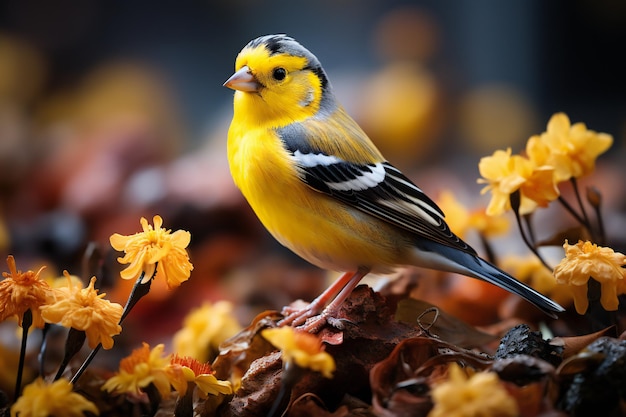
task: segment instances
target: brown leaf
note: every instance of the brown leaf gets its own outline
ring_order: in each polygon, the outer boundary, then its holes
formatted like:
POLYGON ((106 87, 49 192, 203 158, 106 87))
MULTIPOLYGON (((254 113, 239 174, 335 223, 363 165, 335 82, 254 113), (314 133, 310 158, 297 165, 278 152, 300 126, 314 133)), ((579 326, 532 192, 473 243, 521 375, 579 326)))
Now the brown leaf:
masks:
POLYGON ((392 417, 416 417, 425 416, 433 406, 429 396, 430 387, 434 382, 439 380, 447 368, 447 364, 454 361, 466 364, 477 369, 484 369, 490 365, 490 360, 483 356, 437 339, 426 337, 418 337, 402 341, 388 357, 374 366, 370 373, 370 383, 372 391, 372 401, 374 410, 377 415, 392 417))
POLYGON ((468 348, 471 347, 483 346, 493 341, 496 337, 481 331, 425 301, 411 298, 402 300, 398 303, 395 316, 396 320, 405 322, 411 324, 417 324, 430 334, 455 345, 468 348))
POLYGON ((275 327, 276 320, 281 317, 278 312, 270 311, 266 311, 256 316, 250 325, 237 334, 221 344, 219 350, 219 354, 212 364, 212 368, 216 373, 216 378, 224 380, 229 379, 231 373, 237 373, 242 376, 253 361, 275 350, 276 349, 259 334, 261 330, 270 327, 275 327))
POLYGON ((362 401, 354 400, 342 401, 342 405, 337 408, 334 412, 329 411, 318 396, 309 393, 304 394, 293 401, 287 413, 287 417, 374 417, 370 406, 362 401))
POLYGON ((594 333, 579 336, 567 337, 555 337, 548 342, 553 346, 563 346, 563 352, 562 354, 563 358, 567 358, 577 354, 584 348, 600 337, 604 336, 615 330, 613 325, 604 329, 594 333))

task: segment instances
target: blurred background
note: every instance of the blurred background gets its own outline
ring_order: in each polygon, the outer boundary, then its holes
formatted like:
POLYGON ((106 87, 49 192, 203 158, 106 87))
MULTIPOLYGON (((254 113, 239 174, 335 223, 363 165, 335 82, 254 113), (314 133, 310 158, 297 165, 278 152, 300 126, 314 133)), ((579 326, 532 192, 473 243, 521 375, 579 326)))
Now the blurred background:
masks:
POLYGON ((231 182, 224 149, 234 93, 221 85, 232 73, 236 55, 249 40, 268 33, 288 33, 320 58, 341 101, 388 157, 433 197, 446 188, 469 206, 486 205, 489 196, 479 196, 478 159, 508 146, 518 153, 531 135, 543 132, 552 113, 563 111, 575 122, 585 122, 590 129, 613 134, 616 143, 601 159, 594 181, 605 195, 605 206, 613 212, 608 230, 624 231, 624 167, 626 124, 626 64, 623 56, 626 43, 626 2, 606 0, 416 1, 319 0, 306 2, 229 0, 139 1, 111 0, 1 0, 0 5, 0 255, 13 254, 21 271, 47 265, 46 275, 57 276, 65 269, 87 280, 94 274, 112 299, 123 304, 130 287, 120 285, 108 238, 113 233, 131 234, 140 230, 139 218, 161 214, 165 227, 192 232, 190 251, 195 268, 191 279, 172 294, 157 286, 129 318, 158 320, 158 328, 135 327, 141 338, 150 339, 149 331, 167 335, 180 326, 182 314, 206 300, 229 299, 237 303, 243 322, 262 308, 279 308, 298 297, 311 298, 323 285, 323 273, 296 258, 269 238, 231 182))

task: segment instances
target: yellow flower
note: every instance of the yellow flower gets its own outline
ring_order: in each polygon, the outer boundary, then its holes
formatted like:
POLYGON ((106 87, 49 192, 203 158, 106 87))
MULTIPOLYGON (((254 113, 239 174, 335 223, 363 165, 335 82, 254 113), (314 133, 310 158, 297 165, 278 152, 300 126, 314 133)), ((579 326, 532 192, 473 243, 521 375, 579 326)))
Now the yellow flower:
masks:
POLYGON ((55 289, 64 289, 68 287, 68 276, 70 281, 69 286, 80 289, 84 288, 83 282, 78 276, 74 275, 70 275, 64 270, 63 276, 53 277, 52 276, 44 278, 51 288, 55 289))
POLYGON ((544 133, 531 137, 527 145, 527 152, 530 158, 540 165, 548 165, 554 167, 554 178, 557 183, 573 178, 579 178, 589 174, 594 170, 596 158, 612 146, 613 139, 611 135, 588 130, 584 123, 578 123, 571 125, 570 120, 565 113, 556 113, 551 118, 544 133))
POLYGON ((282 327, 278 328, 271 328, 262 330, 261 335, 274 346, 282 351, 282 357, 284 362, 290 362, 294 363, 301 368, 308 368, 321 373, 328 378, 332 378, 332 374, 335 369, 335 362, 331 355, 323 350, 323 346, 319 338, 307 332, 295 330, 293 327, 282 327))
POLYGON ((30 309, 33 317, 33 326, 40 328, 44 328, 45 322, 41 316, 40 307, 55 301, 55 295, 53 290, 48 283, 41 279, 39 275, 45 267, 40 268, 38 272, 28 271, 24 273, 17 270, 15 261, 13 256, 9 255, 7 261, 10 273, 3 272, 2 274, 5 279, 0 282, 0 323, 9 317, 13 316, 17 317, 20 327, 22 324, 22 319, 25 312, 30 309))
POLYGON ((44 382, 41 378, 37 378, 34 382, 24 387, 22 394, 11 408, 11 417, 37 417, 60 416, 68 417, 83 416, 86 411, 94 414, 99 415, 99 411, 94 403, 89 401, 79 394, 72 391, 73 388, 71 383, 63 378, 51 383, 44 382))
POLYGON ((571 289, 568 285, 557 283, 552 271, 545 267, 541 261, 534 255, 530 255, 522 257, 510 255, 503 258, 501 262, 501 267, 519 280, 527 284, 536 290, 552 299, 559 304, 564 305, 569 305, 573 302, 573 297, 571 289))
POLYGON ((136 279, 145 271, 144 282, 147 282, 152 276, 156 267, 158 276, 162 276, 170 289, 178 286, 189 278, 193 266, 190 262, 186 249, 190 242, 190 232, 178 230, 171 234, 171 230, 161 228, 163 222, 161 216, 155 215, 153 219, 154 227, 148 224, 147 220, 142 217, 140 221, 144 231, 130 236, 125 236, 115 233, 110 238, 110 243, 115 250, 124 251, 126 256, 117 260, 123 264, 131 264, 120 273, 123 279, 136 279))
POLYGON ((201 362, 205 362, 211 359, 213 355, 210 351, 217 352, 220 344, 225 340, 239 332, 241 328, 239 324, 233 315, 233 304, 224 300, 213 304, 207 302, 200 307, 193 310, 185 317, 182 328, 175 334, 173 340, 174 350, 183 356, 188 356, 201 362))
POLYGON ((163 356, 164 345, 160 344, 151 350, 148 344, 144 342, 141 348, 137 348, 127 357, 121 360, 119 371, 116 375, 110 378, 103 384, 102 389, 116 394, 127 393, 138 395, 142 392, 141 389, 152 383, 157 389, 161 396, 164 398, 171 392, 170 382, 170 375, 167 370, 171 360, 171 355, 163 356))
POLYGON ((559 196, 559 192, 553 180, 553 168, 549 166, 538 166, 530 160, 519 155, 511 155, 511 148, 505 151, 499 150, 495 151, 493 155, 481 158, 479 165, 479 170, 482 178, 478 179, 478 183, 487 184, 481 191, 481 195, 491 190, 492 197, 486 211, 488 215, 493 216, 499 215, 511 208, 510 201, 510 195, 519 189, 521 195, 520 214, 527 214, 533 212, 538 206, 544 207, 559 196))
POLYGON ((475 230, 485 237, 491 237, 504 234, 509 230, 509 223, 506 218, 499 216, 491 216, 487 215, 484 209, 469 210, 457 200, 453 193, 449 191, 443 191, 439 196, 437 203, 444 213, 446 213, 446 220, 452 232, 464 239, 470 230, 475 230))
POLYGON ((184 356, 174 355, 171 360, 170 370, 173 372, 171 379, 173 385, 180 395, 184 395, 186 391, 188 382, 193 382, 198 388, 204 397, 209 395, 228 394, 232 394, 233 390, 230 382, 218 380, 214 375, 214 372, 208 363, 202 363, 190 357, 184 356))
POLYGON ((607 247, 601 247, 588 241, 580 240, 577 244, 571 245, 566 241, 563 247, 565 251, 565 258, 554 268, 554 275, 558 283, 569 285, 572 290, 576 309, 579 314, 584 314, 588 308, 587 287, 588 279, 592 278, 601 284, 601 304, 605 310, 610 311, 617 310, 619 302, 618 295, 626 293, 625 275, 626 271, 623 267, 626 263, 626 256, 607 247))
POLYGON ((518 416, 518 406, 513 397, 509 395, 505 388, 501 385, 497 374, 490 372, 478 372, 468 378, 462 369, 454 362, 449 368, 449 376, 447 380, 434 387, 430 393, 435 405, 427 417, 511 417, 518 416))
POLYGON ((41 308, 42 315, 45 321, 51 323, 59 323, 65 327, 85 331, 89 346, 93 349, 100 343, 104 349, 111 349, 114 343, 112 337, 120 333, 122 329, 119 323, 123 310, 122 306, 104 299, 105 293, 98 294, 98 290, 94 288, 96 278, 92 277, 89 286, 83 289, 74 286, 71 277, 68 272, 64 271, 67 281, 67 286, 59 291, 59 299, 54 303, 41 308))

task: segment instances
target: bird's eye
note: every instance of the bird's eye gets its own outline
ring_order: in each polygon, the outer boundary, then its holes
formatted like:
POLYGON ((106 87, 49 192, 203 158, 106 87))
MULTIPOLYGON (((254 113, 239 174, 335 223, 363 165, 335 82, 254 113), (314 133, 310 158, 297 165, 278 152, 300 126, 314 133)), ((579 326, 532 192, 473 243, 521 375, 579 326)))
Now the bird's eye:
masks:
POLYGON ((281 67, 279 67, 274 69, 272 75, 275 80, 280 81, 286 78, 287 73, 285 69, 281 67))

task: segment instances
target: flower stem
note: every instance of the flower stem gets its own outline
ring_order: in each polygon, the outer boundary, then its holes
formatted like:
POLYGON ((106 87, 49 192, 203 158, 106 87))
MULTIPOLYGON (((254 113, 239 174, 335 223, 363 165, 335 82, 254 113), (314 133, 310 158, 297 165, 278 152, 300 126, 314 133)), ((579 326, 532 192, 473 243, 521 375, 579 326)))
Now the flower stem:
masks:
POLYGON ((591 277, 587 284, 588 288, 587 297, 589 301, 589 305, 587 310, 585 313, 590 325, 590 331, 594 332, 605 329, 613 325, 616 333, 617 331, 618 327, 617 319, 615 311, 606 311, 601 304, 601 284, 592 277, 591 277))
POLYGON ((558 198, 559 201, 563 206, 580 224, 586 227, 585 221, 583 217, 566 201, 561 194, 558 198))
POLYGON ((601 209, 602 199, 602 195, 596 187, 591 186, 587 188, 587 200, 594 210, 597 221, 599 244, 604 245, 606 244, 606 232, 601 209))
POLYGON ((85 331, 77 330, 73 328, 70 328, 66 340, 64 357, 54 378, 54 381, 58 380, 62 375, 70 361, 82 347, 84 343, 86 336, 85 331))
POLYGON ((20 354, 17 373, 15 389, 14 393, 14 397, 17 398, 21 395, 21 387, 22 383, 23 371, 25 360, 27 341, 28 333, 33 321, 32 311, 29 309, 24 312, 22 319, 22 336, 20 354))
MULTIPOLYGON (((520 191, 518 190, 510 194, 511 206, 513 210, 521 237, 528 248, 540 261, 548 270, 552 271, 552 269, 547 263, 538 251, 534 244, 528 237, 524 228, 519 211, 520 203, 520 191)), ((528 228, 531 229, 530 220, 526 217, 525 217, 528 228)))
POLYGON ((77 371, 70 381, 73 385, 76 385, 76 383, 82 375, 86 369, 98 352, 102 346, 101 344, 98 344, 90 353, 81 366, 77 371))
POLYGON ((573 176, 570 180, 572 184, 575 194, 576 199, 582 213, 583 225, 587 228, 589 232, 593 235, 590 222, 583 203, 580 193, 577 180, 573 176))
POLYGON ((42 330, 42 339, 38 355, 39 371, 39 375, 45 375, 45 357, 47 350, 47 336, 51 326, 51 324, 47 322, 42 330))
POLYGON ((175 417, 193 417, 193 402, 194 384, 189 381, 187 391, 184 396, 179 396, 176 402, 174 413, 175 417))
POLYGON ((135 283, 125 306, 121 317, 119 323, 121 324, 122 322, 140 299, 149 293, 150 287, 153 279, 156 274, 157 269, 155 264, 154 273, 150 279, 145 282, 143 282, 145 271, 141 274, 135 283))
MULTIPOLYGON (((154 272, 151 278, 145 282, 141 282, 144 280, 145 271, 140 275, 136 281, 132 289, 121 316, 119 323, 120 325, 140 299, 144 296, 148 294, 153 279, 156 274, 157 269, 155 264, 154 272)), ((75 385, 85 370, 102 346, 101 344, 98 344, 92 351, 72 378, 71 382, 75 385)))
POLYGON ((289 396, 295 383, 301 378, 303 369, 290 361, 286 361, 283 365, 283 369, 280 389, 267 416, 270 417, 277 417, 283 415, 289 401, 289 396))

